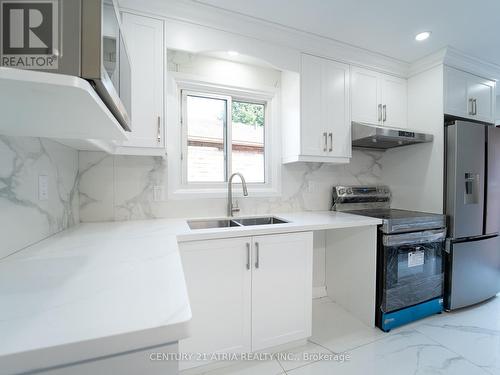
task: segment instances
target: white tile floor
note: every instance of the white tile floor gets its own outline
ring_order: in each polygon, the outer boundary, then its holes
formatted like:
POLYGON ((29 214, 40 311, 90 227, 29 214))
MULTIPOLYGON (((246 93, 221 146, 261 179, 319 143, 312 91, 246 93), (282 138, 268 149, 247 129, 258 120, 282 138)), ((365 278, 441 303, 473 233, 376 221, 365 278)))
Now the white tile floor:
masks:
POLYGON ((482 304, 456 312, 437 315, 394 330, 389 333, 384 333, 377 329, 370 328, 355 319, 347 312, 326 297, 313 302, 313 334, 307 346, 287 351, 296 354, 300 360, 257 362, 242 362, 220 369, 206 372, 210 375, 275 375, 279 374, 302 375, 318 375, 329 374, 348 375, 409 374, 500 375, 500 295, 494 299, 482 304), (346 353, 351 359, 342 362, 331 360, 302 360, 302 353, 321 353, 325 354, 346 353))

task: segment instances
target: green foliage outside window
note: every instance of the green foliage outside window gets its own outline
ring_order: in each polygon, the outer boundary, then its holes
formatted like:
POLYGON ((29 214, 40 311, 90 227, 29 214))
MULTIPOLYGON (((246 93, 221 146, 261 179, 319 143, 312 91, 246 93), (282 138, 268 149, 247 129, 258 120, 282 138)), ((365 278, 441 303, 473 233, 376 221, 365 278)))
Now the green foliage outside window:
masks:
POLYGON ((264 126, 264 104, 258 104, 250 103, 234 101, 232 103, 232 121, 235 122, 249 125, 253 125, 264 126))

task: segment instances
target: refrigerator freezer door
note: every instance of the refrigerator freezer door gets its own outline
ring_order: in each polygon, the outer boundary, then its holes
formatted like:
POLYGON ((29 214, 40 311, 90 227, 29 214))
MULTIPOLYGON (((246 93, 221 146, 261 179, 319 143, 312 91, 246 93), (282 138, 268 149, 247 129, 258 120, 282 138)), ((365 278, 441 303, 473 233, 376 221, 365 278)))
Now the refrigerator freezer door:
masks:
POLYGON ((500 237, 496 236, 478 240, 456 243, 452 245, 450 256, 451 257, 448 271, 445 295, 445 307, 450 310, 467 306, 483 301, 496 295, 500 290, 500 237))
POLYGON ((487 188, 486 217, 486 234, 500 232, 500 128, 489 127, 488 132, 488 165, 487 188))
POLYGON ((446 212, 450 219, 449 226, 451 238, 461 238, 483 235, 484 209, 484 189, 486 133, 484 125, 456 120, 455 124, 447 127, 447 150, 446 161, 447 185, 446 212))

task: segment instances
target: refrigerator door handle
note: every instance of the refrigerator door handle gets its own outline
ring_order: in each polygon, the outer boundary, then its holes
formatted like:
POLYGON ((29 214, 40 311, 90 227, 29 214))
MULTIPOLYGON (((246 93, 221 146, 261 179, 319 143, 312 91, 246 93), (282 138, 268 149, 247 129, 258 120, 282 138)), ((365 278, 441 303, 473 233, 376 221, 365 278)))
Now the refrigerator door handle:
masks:
POLYGON ((494 238, 500 236, 500 232, 494 232, 488 234, 470 237, 460 238, 446 238, 445 243, 445 247, 444 249, 446 253, 451 254, 451 250, 453 246, 453 244, 458 244, 466 242, 472 242, 485 240, 494 238))
POLYGON ((468 237, 460 238, 447 238, 445 243, 451 245, 465 242, 469 242, 480 241, 493 238, 498 237, 500 236, 500 232, 493 232, 495 233, 491 233, 482 235, 468 237))

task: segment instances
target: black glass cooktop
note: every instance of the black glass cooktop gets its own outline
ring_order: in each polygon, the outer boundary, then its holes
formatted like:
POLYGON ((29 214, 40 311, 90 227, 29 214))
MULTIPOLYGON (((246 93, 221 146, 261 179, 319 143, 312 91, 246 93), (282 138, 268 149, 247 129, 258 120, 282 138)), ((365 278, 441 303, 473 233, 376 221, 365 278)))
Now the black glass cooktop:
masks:
POLYGON ((434 217, 438 218, 442 216, 442 215, 430 213, 413 211, 397 209, 389 209, 374 209, 352 210, 345 211, 343 212, 354 214, 371 217, 388 220, 393 219, 406 219, 421 218, 434 217))
POLYGON ((430 213, 388 208, 384 209, 377 208, 377 209, 348 210, 342 212, 381 219, 383 222, 381 226, 381 231, 386 234, 399 233, 418 231, 431 229, 444 228, 446 224, 446 220, 444 215, 430 213))

